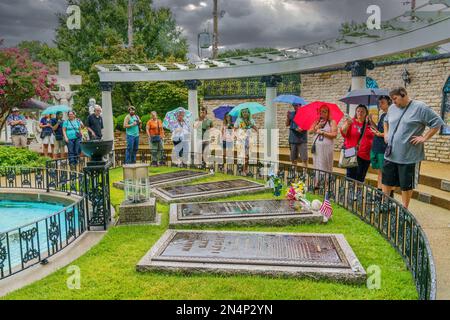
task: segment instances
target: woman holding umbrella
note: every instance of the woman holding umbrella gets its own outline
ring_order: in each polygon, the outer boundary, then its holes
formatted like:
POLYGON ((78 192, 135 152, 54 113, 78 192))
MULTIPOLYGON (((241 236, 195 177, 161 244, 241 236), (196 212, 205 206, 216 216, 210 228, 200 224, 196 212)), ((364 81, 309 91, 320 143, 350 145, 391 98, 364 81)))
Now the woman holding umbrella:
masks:
MULTIPOLYGON (((333 166, 334 140, 337 136, 338 130, 336 121, 331 116, 330 106, 323 104, 319 110, 320 118, 315 121, 312 127, 312 130, 315 134, 312 150, 314 169, 332 173, 333 166)), ((318 179, 316 179, 316 188, 318 183, 318 179)))
POLYGON ((248 175, 248 167, 250 144, 250 138, 252 129, 257 132, 257 128, 254 119, 252 119, 250 111, 247 107, 246 109, 242 109, 234 125, 235 133, 237 129, 237 134, 238 140, 244 151, 245 156, 244 165, 244 175, 248 175))
POLYGON ((233 152, 234 135, 234 131, 233 130, 234 126, 232 120, 232 116, 227 112, 224 117, 221 135, 222 133, 223 147, 223 152, 226 156, 228 152, 229 153, 233 152))
POLYGON ((39 127, 42 129, 40 136, 41 140, 42 140, 43 150, 44 157, 48 157, 49 149, 49 145, 51 145, 51 149, 52 157, 54 156, 54 135, 52 125, 52 119, 51 114, 47 113, 40 121, 39 127))
POLYGON ((183 163, 188 163, 189 151, 190 139, 191 129, 190 125, 185 121, 185 113, 182 109, 176 113, 176 121, 173 125, 172 130, 172 139, 174 146, 173 150, 172 159, 175 159, 179 166, 181 164, 181 157, 183 163))
POLYGON ((344 147, 346 150, 354 148, 356 152, 358 165, 355 167, 347 168, 347 177, 362 182, 364 182, 370 163, 370 153, 374 137, 374 133, 370 129, 370 124, 368 120, 368 108, 364 105, 360 104, 356 109, 356 113, 354 119, 346 118, 344 125, 341 129, 341 133, 344 138, 344 147))

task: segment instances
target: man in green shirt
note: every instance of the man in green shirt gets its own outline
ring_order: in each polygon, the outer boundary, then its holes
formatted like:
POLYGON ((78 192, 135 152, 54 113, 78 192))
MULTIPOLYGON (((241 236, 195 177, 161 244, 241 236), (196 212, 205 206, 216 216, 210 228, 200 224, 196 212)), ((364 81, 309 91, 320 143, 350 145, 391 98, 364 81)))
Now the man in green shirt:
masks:
POLYGON ((125 117, 123 126, 126 130, 126 139, 127 143, 125 164, 132 164, 136 163, 136 156, 139 146, 139 131, 141 125, 141 121, 138 115, 136 115, 136 111, 134 106, 131 106, 128 108, 129 114, 125 117))
POLYGON ((212 120, 208 119, 207 116, 207 109, 203 106, 200 110, 200 115, 198 119, 196 121, 194 125, 194 129, 197 129, 201 127, 202 150, 203 155, 205 150, 209 145, 209 131, 212 127, 213 129, 213 124, 212 120))

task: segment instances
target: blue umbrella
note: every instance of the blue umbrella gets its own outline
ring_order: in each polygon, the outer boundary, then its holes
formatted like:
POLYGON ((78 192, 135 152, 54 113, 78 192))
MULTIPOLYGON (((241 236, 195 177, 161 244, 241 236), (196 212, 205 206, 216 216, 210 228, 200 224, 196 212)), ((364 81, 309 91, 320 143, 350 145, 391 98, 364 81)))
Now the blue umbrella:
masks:
MULTIPOLYGON (((222 105, 212 111, 217 119, 224 120, 226 114, 230 112, 235 106, 231 105, 222 105)), ((232 117, 233 119, 233 123, 236 119, 236 117, 232 117)))
POLYGON ((266 111, 266 107, 256 102, 247 102, 239 105, 232 109, 229 113, 232 117, 239 117, 240 113, 243 109, 248 109, 251 115, 252 114, 261 113, 266 111))
POLYGON ((378 105, 378 98, 381 96, 389 96, 389 91, 386 89, 360 89, 354 90, 350 92, 343 98, 339 100, 347 104, 362 104, 367 106, 372 105, 378 105))
POLYGON ((307 105, 308 103, 306 100, 301 97, 293 95, 280 95, 273 101, 275 102, 291 104, 307 105))
POLYGON ((69 106, 63 105, 56 105, 48 108, 42 113, 42 115, 55 114, 59 112, 68 112, 72 110, 69 106))

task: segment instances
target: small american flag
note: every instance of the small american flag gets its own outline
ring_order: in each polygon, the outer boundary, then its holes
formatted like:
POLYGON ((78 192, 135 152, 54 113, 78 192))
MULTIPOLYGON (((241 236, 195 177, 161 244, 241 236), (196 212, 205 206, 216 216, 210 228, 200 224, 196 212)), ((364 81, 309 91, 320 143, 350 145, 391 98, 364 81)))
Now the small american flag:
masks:
POLYGON ((319 210, 319 212, 323 215, 328 219, 332 218, 333 210, 329 201, 328 192, 325 196, 325 197, 324 201, 319 210))

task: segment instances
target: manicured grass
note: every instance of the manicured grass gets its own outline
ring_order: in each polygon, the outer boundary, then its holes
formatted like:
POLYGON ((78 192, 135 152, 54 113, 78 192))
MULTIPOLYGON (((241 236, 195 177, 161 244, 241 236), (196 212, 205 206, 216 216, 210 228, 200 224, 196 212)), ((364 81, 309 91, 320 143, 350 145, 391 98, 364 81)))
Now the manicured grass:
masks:
MULTIPOLYGON (((411 275, 400 256, 396 252, 374 229, 346 210, 334 205, 334 218, 326 225, 302 225, 282 227, 266 227, 260 226, 250 227, 228 226, 213 229, 221 230, 292 232, 343 233, 365 269, 372 265, 378 266, 381 270, 381 288, 377 290, 370 290, 364 285, 350 285, 328 281, 319 281, 304 279, 274 278, 255 276, 179 275, 159 273, 139 273, 135 271, 136 264, 166 230, 168 225, 168 205, 158 203, 158 212, 162 212, 162 226, 126 226, 112 227, 100 243, 72 264, 78 266, 81 271, 81 290, 68 290, 66 283, 68 276, 66 267, 27 287, 8 295, 5 299, 197 299, 418 299, 417 293, 411 275)), ((271 192, 252 195, 244 195, 226 199, 230 200, 273 199, 271 192)), ((123 199, 123 191, 111 188, 112 203, 117 207, 123 199)), ((195 183, 236 178, 220 174, 214 176, 195 181, 195 183)), ((122 169, 113 169, 111 173, 111 181, 122 180, 122 169)), ((152 174, 178 170, 167 168, 151 169, 152 174)))

